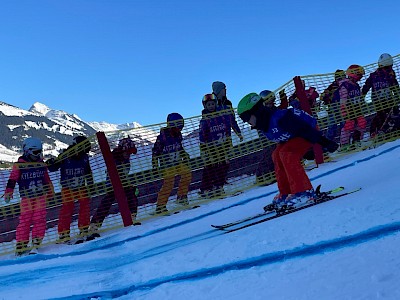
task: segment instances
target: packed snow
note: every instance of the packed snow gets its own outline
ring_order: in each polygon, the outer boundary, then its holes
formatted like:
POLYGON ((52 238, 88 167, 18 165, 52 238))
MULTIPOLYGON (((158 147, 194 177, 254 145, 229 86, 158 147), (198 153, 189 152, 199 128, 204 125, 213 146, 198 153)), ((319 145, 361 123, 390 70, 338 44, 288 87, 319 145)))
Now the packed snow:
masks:
POLYGON ((308 173, 314 185, 322 184, 322 191, 342 186, 348 191, 361 187, 359 192, 235 232, 227 233, 214 229, 209 225, 230 222, 262 211, 262 207, 270 201, 277 191, 276 184, 249 190, 238 196, 211 202, 193 210, 187 210, 175 215, 154 218, 144 222, 142 226, 135 226, 104 233, 101 238, 79 245, 50 245, 42 248, 40 254, 16 259, 11 255, 0 257, 0 299, 174 299, 241 299, 400 299, 399 274, 400 260, 400 191, 399 187, 400 141, 396 141, 324 164, 308 173))

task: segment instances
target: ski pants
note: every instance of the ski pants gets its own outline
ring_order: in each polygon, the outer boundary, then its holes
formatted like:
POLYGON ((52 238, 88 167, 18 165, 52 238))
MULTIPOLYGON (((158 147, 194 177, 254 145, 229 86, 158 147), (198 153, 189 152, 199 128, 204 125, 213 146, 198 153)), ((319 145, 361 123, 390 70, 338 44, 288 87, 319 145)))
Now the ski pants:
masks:
POLYGON ((174 187, 175 176, 179 175, 180 179, 177 193, 178 197, 181 196, 187 196, 192 177, 191 170, 185 163, 181 163, 178 165, 167 168, 163 170, 163 180, 164 178, 163 184, 158 194, 157 205, 162 206, 167 204, 170 195, 174 187))
POLYGON ((225 184, 228 171, 229 165, 226 161, 222 161, 222 162, 206 165, 203 170, 200 190, 203 191, 208 191, 212 189, 214 187, 220 188, 221 187, 225 184))
POLYGON ((361 140, 366 130, 366 126, 367 124, 366 120, 363 116, 359 116, 359 117, 350 120, 346 120, 344 125, 341 131, 340 141, 341 145, 345 145, 350 143, 350 137, 353 133, 356 130, 360 132, 361 136, 361 140))
POLYGON ((293 194, 312 189, 311 183, 305 171, 301 161, 306 152, 312 147, 312 143, 300 137, 295 137, 284 143, 278 144, 272 155, 279 192, 283 195, 293 194))
POLYGON ((82 187, 77 189, 62 188, 61 194, 62 200, 62 206, 59 213, 58 233, 69 232, 73 214, 74 208, 74 201, 78 200, 79 204, 79 208, 78 225, 79 229, 85 229, 89 227, 90 221, 90 199, 87 192, 86 187, 82 187))
MULTIPOLYGON (((113 191, 107 193, 100 203, 90 223, 99 225, 100 228, 104 220, 109 213, 112 205, 115 201, 115 195, 113 191)), ((137 187, 129 186, 124 188, 125 195, 127 199, 130 212, 135 215, 137 214, 138 204, 138 200, 135 194, 136 188, 137 187)))
POLYGON ((36 238, 43 239, 46 229, 46 196, 42 195, 34 198, 30 198, 22 197, 20 204, 20 210, 19 223, 16 229, 16 242, 29 242, 30 228, 33 224, 32 231, 32 239, 36 238))

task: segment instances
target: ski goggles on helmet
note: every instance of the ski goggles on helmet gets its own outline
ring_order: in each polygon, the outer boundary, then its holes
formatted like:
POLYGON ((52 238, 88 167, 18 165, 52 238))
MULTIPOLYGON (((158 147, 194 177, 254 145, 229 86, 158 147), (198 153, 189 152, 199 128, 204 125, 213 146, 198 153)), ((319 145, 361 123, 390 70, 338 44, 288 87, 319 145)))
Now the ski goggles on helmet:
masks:
POLYGON ((243 122, 247 122, 249 121, 252 114, 253 114, 251 110, 247 110, 249 111, 246 111, 239 115, 239 116, 242 120, 243 122))
POLYGON ((213 94, 205 94, 202 100, 203 104, 204 103, 208 101, 216 101, 217 99, 215 95, 213 94))
POLYGON ((40 150, 30 150, 31 154, 32 154, 36 156, 40 155, 42 152, 42 150, 38 149, 40 150))
POLYGON ((182 120, 178 120, 170 121, 168 122, 168 126, 171 127, 177 128, 181 130, 182 130, 184 126, 184 123, 183 118, 182 120))
POLYGON ((263 100, 263 101, 274 102, 276 99, 275 94, 273 92, 266 90, 264 91, 263 91, 259 94, 260 96, 263 100))

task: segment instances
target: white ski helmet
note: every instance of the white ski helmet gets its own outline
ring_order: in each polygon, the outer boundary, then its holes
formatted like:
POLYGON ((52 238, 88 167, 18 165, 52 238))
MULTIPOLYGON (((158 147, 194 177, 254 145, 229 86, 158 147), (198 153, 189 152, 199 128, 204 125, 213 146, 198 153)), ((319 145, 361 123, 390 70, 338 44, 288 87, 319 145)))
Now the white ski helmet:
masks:
POLYGON ((30 138, 26 138, 23 143, 23 151, 25 155, 31 155, 36 158, 41 157, 42 153, 42 143, 38 138, 32 137, 28 137, 30 138))
POLYGON ((378 66, 381 67, 392 66, 393 64, 393 59, 391 55, 387 53, 382 53, 384 54, 381 54, 378 60, 378 66))

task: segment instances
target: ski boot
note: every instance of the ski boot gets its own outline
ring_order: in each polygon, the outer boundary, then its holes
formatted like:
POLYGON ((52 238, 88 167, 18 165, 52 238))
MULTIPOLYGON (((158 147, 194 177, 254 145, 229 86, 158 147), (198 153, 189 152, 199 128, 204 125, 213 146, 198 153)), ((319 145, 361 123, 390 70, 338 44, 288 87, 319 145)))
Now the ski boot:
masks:
POLYGON ((90 241, 95 239, 96 238, 100 237, 100 234, 98 233, 99 227, 100 229, 101 224, 93 223, 91 223, 89 227, 89 232, 87 238, 86 236, 86 241, 90 241))
POLYGON ((166 209, 166 205, 159 205, 157 204, 155 212, 156 215, 168 215, 169 212, 167 208, 166 209))
POLYGON ((137 214, 138 213, 133 213, 131 214, 132 218, 133 226, 136 226, 141 225, 141 222, 140 222, 136 220, 137 214))
POLYGON ((225 197, 225 192, 223 187, 221 186, 217 186, 213 191, 213 198, 221 198, 225 197))
POLYGON ((276 211, 278 212, 284 204, 286 199, 288 195, 283 195, 279 193, 273 199, 272 203, 267 205, 264 207, 264 211, 267 213, 271 212, 276 211))
POLYGON ((78 235, 74 244, 80 244, 86 241, 89 235, 89 227, 84 228, 80 229, 80 233, 78 235))
POLYGON ((295 209, 303 206, 309 204, 314 203, 317 197, 316 196, 314 189, 310 189, 305 191, 293 194, 289 194, 285 200, 285 202, 283 208, 287 210, 295 209))
POLYGON ((185 206, 189 206, 189 204, 188 197, 185 195, 181 196, 178 196, 176 202, 180 205, 185 206))
POLYGON ((41 238, 33 238, 32 243, 32 247, 29 253, 31 255, 37 254, 39 253, 38 248, 39 248, 41 244, 43 239, 41 238))
POLYGON ((16 242, 15 255, 16 257, 20 257, 28 254, 30 250, 28 248, 28 242, 26 241, 16 242))
POLYGON ((60 233, 59 232, 59 236, 57 240, 56 239, 56 244, 67 244, 69 243, 71 239, 70 236, 70 232, 68 231, 60 233))
POLYGON ((200 198, 204 199, 208 199, 212 198, 212 192, 213 194, 212 190, 200 190, 198 194, 200 197, 200 198))

